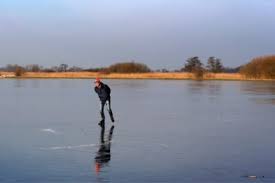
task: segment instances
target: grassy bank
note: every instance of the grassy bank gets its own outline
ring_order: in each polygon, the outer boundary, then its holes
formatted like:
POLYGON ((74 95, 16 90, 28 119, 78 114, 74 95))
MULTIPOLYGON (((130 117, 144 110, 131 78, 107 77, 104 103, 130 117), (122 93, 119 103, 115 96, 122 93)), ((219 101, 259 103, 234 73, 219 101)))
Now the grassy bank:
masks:
MULTIPOLYGON (((90 79, 98 77, 108 79, 162 79, 173 80, 190 79, 194 79, 194 78, 193 74, 189 73, 177 73, 179 72, 171 73, 160 73, 156 72, 148 73, 113 73, 107 74, 95 72, 62 72, 56 73, 34 72, 28 72, 24 73, 24 75, 20 77, 15 77, 14 73, 4 72, 0 72, 2 78, 42 78, 47 79, 62 78, 66 78, 71 79, 69 78, 84 79, 90 79)), ((204 75, 203 79, 208 80, 256 80, 254 79, 247 79, 243 76, 241 74, 235 73, 231 74, 227 73, 208 73, 204 75)), ((265 79, 261 79, 259 80, 263 80, 265 79)))
MULTIPOLYGON (((53 73, 37 72, 28 72, 24 73, 24 75, 19 77, 15 77, 14 73, 10 72, 0 72, 1 78, 20 78, 24 79, 31 78, 42 78, 47 79, 64 78, 87 79, 91 79, 97 77, 99 77, 105 79, 160 79, 175 80, 190 79, 194 79, 194 78, 193 74, 189 73, 177 73, 179 72, 171 73, 172 72, 166 73, 153 72, 149 73, 126 73, 128 74, 120 73, 114 73, 106 74, 95 72, 58 72, 53 73)), ((243 76, 243 75, 236 73, 230 74, 232 73, 206 73, 203 78, 203 79, 208 80, 269 80, 267 79, 248 79, 243 76)))

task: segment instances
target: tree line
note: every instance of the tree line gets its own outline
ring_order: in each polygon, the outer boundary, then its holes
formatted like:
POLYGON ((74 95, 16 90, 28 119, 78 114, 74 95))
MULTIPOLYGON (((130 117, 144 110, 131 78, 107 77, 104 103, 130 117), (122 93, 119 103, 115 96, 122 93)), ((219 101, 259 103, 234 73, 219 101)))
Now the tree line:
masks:
MULTIPOLYGON (((108 67, 90 68, 85 68, 74 66, 70 66, 67 64, 61 64, 58 66, 46 67, 36 64, 31 64, 24 66, 19 65, 15 64, 9 64, 4 67, 0 68, 0 71, 13 72, 17 70, 22 70, 25 72, 79 72, 83 71, 94 72, 106 72, 129 73, 150 72, 154 72, 154 71, 145 64, 132 61, 130 62, 123 62, 114 64, 108 67)), ((183 71, 187 72, 191 72, 196 69, 203 67, 203 65, 198 57, 192 57, 187 59, 184 68, 174 70, 162 69, 155 70, 155 72, 181 72, 183 71)), ((204 69, 214 73, 223 72, 237 72, 236 68, 224 68, 224 67, 220 59, 213 57, 209 57, 206 67, 204 69)))
POLYGON ((108 67, 87 68, 83 68, 75 66, 71 66, 70 68, 68 64, 61 64, 58 66, 46 67, 46 68, 37 64, 31 64, 24 66, 19 65, 15 64, 9 64, 5 67, 0 68, 0 71, 9 72, 14 72, 16 76, 21 76, 26 72, 43 72, 47 73, 60 72, 92 72, 113 73, 141 73, 152 72, 152 70, 146 65, 142 63, 137 63, 133 61, 131 62, 123 62, 114 64, 108 67))
POLYGON ((13 64, 9 64, 5 67, 0 68, 0 71, 14 72, 16 76, 20 76, 27 72, 90 72, 113 73, 136 73, 159 72, 186 72, 193 73, 195 77, 199 79, 203 77, 205 73, 240 73, 249 78, 268 78, 275 79, 275 55, 259 57, 253 59, 248 63, 244 65, 234 68, 224 67, 221 59, 211 56, 207 60, 205 65, 198 56, 188 58, 185 62, 182 68, 174 70, 162 69, 157 70, 153 70, 145 64, 133 61, 129 62, 122 62, 111 65, 109 67, 87 68, 83 68, 75 66, 70 66, 67 64, 60 64, 59 66, 45 67, 41 66, 37 64, 31 64, 24 66, 13 64))

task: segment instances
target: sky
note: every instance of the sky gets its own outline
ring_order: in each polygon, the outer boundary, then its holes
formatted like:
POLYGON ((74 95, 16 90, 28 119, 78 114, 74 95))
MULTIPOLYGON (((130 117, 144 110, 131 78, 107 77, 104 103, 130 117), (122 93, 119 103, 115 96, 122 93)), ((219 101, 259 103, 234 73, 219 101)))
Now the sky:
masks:
POLYGON ((275 54, 275 0, 0 0, 0 67, 10 64, 18 64, 22 65, 33 64, 39 64, 47 67, 64 63, 71 66, 96 67, 106 66, 118 62, 134 61, 144 63, 154 69, 177 69, 183 66, 188 57, 199 56, 205 64, 208 57, 213 56, 220 58, 225 66, 234 67, 247 63, 254 57, 265 55, 275 54))

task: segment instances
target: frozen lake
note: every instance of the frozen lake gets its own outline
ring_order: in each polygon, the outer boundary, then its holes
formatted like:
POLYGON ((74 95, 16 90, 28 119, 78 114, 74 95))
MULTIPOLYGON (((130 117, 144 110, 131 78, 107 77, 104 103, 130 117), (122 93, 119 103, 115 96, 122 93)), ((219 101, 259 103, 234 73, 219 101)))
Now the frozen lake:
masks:
POLYGON ((99 101, 91 86, 91 80, 9 80, 0 80, 1 104, 0 109, 0 182, 120 182, 257 182, 275 182, 275 82, 217 81, 186 81, 134 80, 104 80, 112 89, 112 106, 116 122, 113 128, 106 112, 106 125, 105 130, 100 128, 97 124, 99 120, 99 101), (256 176, 259 178, 250 178, 246 176, 256 176))

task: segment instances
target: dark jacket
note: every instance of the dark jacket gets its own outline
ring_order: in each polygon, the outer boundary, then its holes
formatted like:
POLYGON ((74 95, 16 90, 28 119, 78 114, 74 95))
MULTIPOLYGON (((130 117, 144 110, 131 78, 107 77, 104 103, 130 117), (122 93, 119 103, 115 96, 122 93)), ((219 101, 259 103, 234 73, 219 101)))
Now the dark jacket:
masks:
POLYGON ((101 86, 100 88, 96 87, 94 89, 96 93, 97 93, 99 97, 102 102, 105 102, 110 99, 110 96, 111 90, 108 85, 105 84, 101 82, 101 86))

